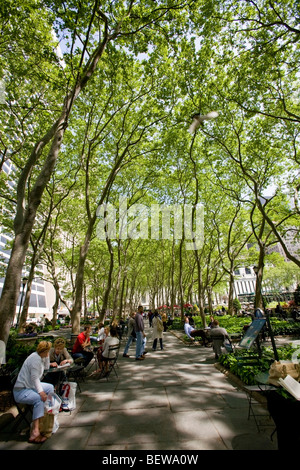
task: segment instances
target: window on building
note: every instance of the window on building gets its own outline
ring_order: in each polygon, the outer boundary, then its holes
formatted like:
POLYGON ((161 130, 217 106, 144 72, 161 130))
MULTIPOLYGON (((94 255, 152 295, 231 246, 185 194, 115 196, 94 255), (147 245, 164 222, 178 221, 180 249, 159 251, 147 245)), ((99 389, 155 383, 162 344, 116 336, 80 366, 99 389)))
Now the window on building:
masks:
POLYGON ((36 294, 31 293, 30 300, 30 307, 35 307, 39 306, 37 304, 37 298, 36 294))
POLYGON ((46 301, 45 296, 39 295, 38 296, 38 303, 39 308, 46 308, 46 301))

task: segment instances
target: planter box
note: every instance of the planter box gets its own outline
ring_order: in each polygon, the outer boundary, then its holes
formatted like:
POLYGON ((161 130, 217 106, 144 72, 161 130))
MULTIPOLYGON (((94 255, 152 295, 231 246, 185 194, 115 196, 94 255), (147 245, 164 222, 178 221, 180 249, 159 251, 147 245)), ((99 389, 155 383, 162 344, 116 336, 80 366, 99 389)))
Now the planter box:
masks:
POLYGON ((36 336, 30 337, 24 337, 18 338, 15 340, 19 343, 24 344, 34 345, 38 337, 37 334, 36 336))

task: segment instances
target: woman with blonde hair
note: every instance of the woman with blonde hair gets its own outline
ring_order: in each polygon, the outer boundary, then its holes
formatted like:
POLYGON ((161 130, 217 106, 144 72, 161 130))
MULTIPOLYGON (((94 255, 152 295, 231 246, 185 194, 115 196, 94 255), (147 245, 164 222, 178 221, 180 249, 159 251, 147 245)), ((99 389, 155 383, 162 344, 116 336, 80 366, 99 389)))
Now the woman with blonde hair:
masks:
POLYGON ((65 338, 59 337, 54 341, 53 348, 52 346, 49 353, 50 367, 54 369, 48 373, 43 377, 43 382, 51 383, 57 388, 58 384, 68 379, 64 370, 56 369, 60 366, 69 365, 73 364, 74 360, 70 355, 65 347, 66 343, 65 338))
POLYGON ((73 359, 68 352, 65 346, 66 342, 64 338, 58 337, 54 342, 53 346, 50 350, 49 356, 50 362, 50 366, 52 367, 56 367, 59 365, 71 364, 74 362, 73 359))
POLYGON ((14 397, 17 403, 21 403, 31 405, 33 406, 32 422, 29 440, 30 443, 43 443, 47 438, 40 434, 39 425, 40 418, 44 417, 44 403, 47 399, 48 394, 53 393, 54 389, 53 385, 45 382, 41 382, 45 369, 49 369, 50 364, 49 357, 49 352, 52 345, 51 342, 46 341, 42 341, 38 344, 36 352, 34 352, 25 360, 19 373, 13 389, 14 397))

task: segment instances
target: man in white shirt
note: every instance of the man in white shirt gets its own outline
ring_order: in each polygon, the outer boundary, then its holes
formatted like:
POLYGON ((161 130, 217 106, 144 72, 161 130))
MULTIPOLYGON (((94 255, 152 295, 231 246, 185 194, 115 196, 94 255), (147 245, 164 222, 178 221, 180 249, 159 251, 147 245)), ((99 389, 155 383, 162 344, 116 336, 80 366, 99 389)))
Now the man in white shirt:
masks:
POLYGON ((189 319, 187 315, 185 318, 184 330, 187 336, 193 341, 195 340, 195 337, 201 337, 204 345, 207 346, 209 343, 209 341, 205 334, 204 330, 202 329, 197 330, 189 324, 189 319))

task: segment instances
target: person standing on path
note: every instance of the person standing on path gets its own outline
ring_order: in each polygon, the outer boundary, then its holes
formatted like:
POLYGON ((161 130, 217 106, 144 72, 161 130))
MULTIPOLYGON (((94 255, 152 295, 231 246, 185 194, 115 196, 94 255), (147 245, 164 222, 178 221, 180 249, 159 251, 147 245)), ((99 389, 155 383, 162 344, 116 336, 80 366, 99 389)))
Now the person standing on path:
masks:
POLYGON ((153 342, 152 349, 155 351, 157 347, 157 341, 159 338, 160 346, 161 350, 163 350, 163 340, 162 342, 163 333, 164 329, 162 320, 161 320, 157 311, 155 311, 152 323, 153 325, 153 342))
POLYGON ((161 318, 163 325, 163 331, 166 332, 167 330, 167 318, 168 320, 166 312, 163 312, 161 318))
POLYGON ((144 331, 143 310, 143 306, 139 306, 135 318, 136 343, 136 360, 140 360, 139 361, 144 359, 144 351, 145 347, 146 335, 144 331))
POLYGON ((128 323, 128 339, 123 353, 123 357, 129 357, 128 352, 130 346, 132 342, 136 337, 135 326, 135 317, 136 313, 134 312, 133 311, 130 315, 130 317, 128 323))

